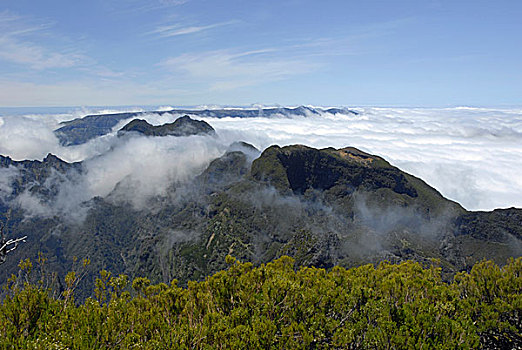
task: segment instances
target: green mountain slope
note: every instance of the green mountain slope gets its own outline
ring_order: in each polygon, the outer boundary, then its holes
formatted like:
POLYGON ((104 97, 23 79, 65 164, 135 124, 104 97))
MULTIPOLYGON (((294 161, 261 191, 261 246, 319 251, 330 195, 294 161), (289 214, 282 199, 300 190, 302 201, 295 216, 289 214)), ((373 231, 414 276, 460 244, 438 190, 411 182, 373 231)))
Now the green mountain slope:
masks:
MULTIPOLYGON (((520 208, 488 213, 466 211, 458 204, 446 199, 426 183, 392 166, 382 158, 352 148, 319 150, 303 146, 269 147, 254 161, 256 150, 244 144, 235 144, 221 157, 215 160, 198 176, 183 184, 172 184, 164 196, 150 200, 147 209, 138 210, 110 195, 105 198, 95 198, 85 204, 89 208, 84 221, 70 221, 60 215, 46 218, 25 216, 22 210, 14 206, 8 231, 11 236, 28 234, 28 241, 10 256, 0 272, 2 281, 15 270, 20 258, 36 257, 39 250, 49 257, 49 268, 63 274, 73 266, 73 257, 90 258, 89 276, 79 288, 81 297, 86 297, 93 277, 101 268, 134 276, 146 276, 156 282, 177 279, 183 284, 190 280, 199 280, 226 267, 224 262, 227 254, 257 264, 269 262, 284 255, 292 255, 298 265, 330 268, 335 265, 348 267, 387 260, 393 262, 412 260, 428 265, 433 259, 439 260, 446 279, 459 271, 468 269, 484 257, 501 264, 509 257, 522 256, 521 240, 522 228, 520 208)), ((4 202, 2 208, 3 218, 9 207, 4 202)))

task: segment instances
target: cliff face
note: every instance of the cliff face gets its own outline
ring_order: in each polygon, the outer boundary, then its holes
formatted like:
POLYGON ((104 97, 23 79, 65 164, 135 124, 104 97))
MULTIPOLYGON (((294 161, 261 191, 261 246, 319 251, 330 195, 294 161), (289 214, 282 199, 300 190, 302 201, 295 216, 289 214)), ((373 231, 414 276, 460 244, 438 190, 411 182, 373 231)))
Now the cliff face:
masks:
MULTIPOLYGON (((110 197, 92 199, 86 205, 89 209, 84 220, 75 222, 59 216, 43 218, 36 216, 28 218, 15 201, 2 201, 2 219, 9 208, 13 210, 8 232, 14 236, 29 235, 27 242, 11 255, 0 273, 2 279, 15 271, 20 258, 35 258, 39 250, 50 257, 50 268, 62 273, 72 268, 73 257, 89 257, 92 261, 90 273, 94 275, 103 268, 119 273, 147 276, 157 281, 199 279, 225 267, 224 257, 229 253, 244 261, 267 262, 283 255, 292 255, 298 264, 325 267, 336 265, 351 266, 388 260, 395 262, 410 259, 425 263, 438 258, 447 276, 485 258, 504 264, 508 257, 522 255, 522 209, 497 210, 492 212, 467 212, 458 204, 446 199, 426 183, 392 166, 382 158, 351 148, 320 150, 298 145, 285 147, 271 146, 252 162, 256 149, 246 144, 234 144, 223 156, 211 162, 207 169, 187 183, 171 185, 165 196, 151 200, 149 207, 140 211, 110 197)), ((44 183, 52 171, 66 176, 83 170, 81 163, 69 164, 51 155, 41 162, 31 161, 15 162, 6 157, 0 158, 0 167, 17 169, 18 175, 12 179, 10 199, 30 188, 51 201, 53 193, 44 191, 44 183)), ((159 130, 136 120, 124 129, 155 135, 174 130, 188 132, 210 130, 186 118, 181 118, 172 125, 159 130)))

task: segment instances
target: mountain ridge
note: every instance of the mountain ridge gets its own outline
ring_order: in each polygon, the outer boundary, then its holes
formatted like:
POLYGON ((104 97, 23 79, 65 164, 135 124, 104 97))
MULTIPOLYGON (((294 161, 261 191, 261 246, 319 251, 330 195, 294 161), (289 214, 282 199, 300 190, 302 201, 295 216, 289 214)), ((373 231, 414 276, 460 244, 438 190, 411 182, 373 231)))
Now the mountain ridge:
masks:
MULTIPOLYGON (((292 255, 299 265, 323 267, 338 265, 348 267, 387 260, 397 262, 411 259, 426 264, 438 258, 447 277, 485 258, 504 264, 508 256, 521 256, 522 209, 487 212, 468 212, 457 203, 447 199, 421 180, 400 170, 381 158, 350 147, 317 149, 301 145, 268 147, 255 159, 246 153, 256 151, 247 144, 232 147, 220 157, 212 161, 204 171, 184 185, 172 184, 163 197, 152 198, 147 209, 137 210, 123 202, 110 199, 117 196, 97 197, 90 200, 88 212, 83 222, 70 223, 58 216, 24 218, 23 209, 2 202, 2 218, 9 208, 13 210, 12 221, 8 223, 10 234, 30 233, 27 244, 14 252, 5 266, 7 271, 13 271, 19 258, 30 256, 35 257, 39 250, 52 257, 49 265, 61 274, 72 267, 72 256, 89 257, 93 263, 90 272, 93 277, 100 268, 136 276, 146 276, 156 281, 200 279, 223 268, 225 255, 231 254, 244 261, 265 263, 284 255, 292 255)), ((26 181, 19 191, 34 187, 35 182, 47 180, 43 171, 39 181, 37 176, 26 181)), ((50 155, 47 162, 34 161, 36 165, 46 164, 49 169, 58 161, 50 155)), ((41 192, 50 202, 56 192, 41 192)), ((70 169, 82 168, 80 164, 70 169)))
POLYGON ((208 135, 214 135, 215 131, 209 124, 204 121, 195 120, 186 115, 176 119, 174 122, 161 125, 155 126, 142 119, 134 119, 123 127, 118 132, 118 136, 123 136, 128 133, 133 132, 145 135, 146 136, 175 136, 208 135))
POLYGON ((167 111, 131 112, 116 113, 89 115, 60 123, 60 127, 54 131, 62 146, 70 146, 82 144, 96 137, 110 133, 115 126, 121 121, 128 119, 135 118, 149 114, 157 114, 161 116, 168 115, 185 115, 203 117, 223 118, 227 117, 238 118, 271 117, 285 116, 287 117, 296 116, 305 117, 311 115, 317 115, 324 112, 335 114, 339 113, 346 114, 357 115, 359 112, 345 108, 328 108, 326 109, 301 106, 296 108, 282 107, 277 107, 250 109, 193 109, 174 109, 167 111))

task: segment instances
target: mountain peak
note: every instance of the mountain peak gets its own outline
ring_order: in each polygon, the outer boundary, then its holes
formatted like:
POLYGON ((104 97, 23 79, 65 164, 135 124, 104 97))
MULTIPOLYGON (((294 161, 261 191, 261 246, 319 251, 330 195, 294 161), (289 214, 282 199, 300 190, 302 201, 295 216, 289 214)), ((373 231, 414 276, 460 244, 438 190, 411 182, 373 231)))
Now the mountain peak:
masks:
POLYGON ((43 160, 44 163, 65 163, 64 161, 55 155, 51 153, 48 153, 46 157, 43 160))
POLYGON ((322 113, 352 115, 360 114, 357 111, 342 107, 340 108, 327 108, 304 106, 296 107, 271 107, 249 108, 230 108, 208 109, 174 109, 166 111, 129 112, 105 114, 93 115, 88 115, 82 118, 62 122, 60 127, 54 131, 59 140, 62 145, 66 146, 82 144, 93 138, 101 136, 110 133, 119 122, 132 118, 137 118, 147 114, 169 115, 173 116, 180 115, 184 116, 180 123, 190 122, 188 115, 200 117, 223 118, 254 118, 263 117, 267 118, 296 117, 301 117, 316 116, 322 113))
POLYGON ((268 183, 284 193, 303 194, 309 190, 331 191, 347 193, 362 191, 371 193, 379 191, 396 200, 408 202, 422 194, 422 201, 428 201, 428 197, 435 200, 443 200, 442 196, 428 185, 390 165, 387 161, 377 156, 371 155, 352 147, 338 149, 328 148, 319 150, 302 145, 293 145, 283 147, 273 146, 266 149, 259 158, 254 161, 251 172, 253 179, 268 183))
POLYGON ((207 123, 205 121, 195 120, 186 115, 181 117, 180 117, 173 122, 157 126, 152 125, 145 120, 141 119, 135 119, 128 123, 118 132, 118 136, 121 136, 129 132, 135 132, 149 136, 179 136, 202 135, 214 134, 215 130, 207 123))

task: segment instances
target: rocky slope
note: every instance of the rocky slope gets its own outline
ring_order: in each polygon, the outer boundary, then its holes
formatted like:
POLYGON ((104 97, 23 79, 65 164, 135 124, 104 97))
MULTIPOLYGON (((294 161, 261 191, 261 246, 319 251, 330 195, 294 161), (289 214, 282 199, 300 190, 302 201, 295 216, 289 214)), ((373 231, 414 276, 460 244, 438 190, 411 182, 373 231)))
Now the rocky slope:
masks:
POLYGON ((69 164, 49 155, 42 163, 36 161, 14 162, 5 156, 0 159, 1 168, 14 167, 21 170, 20 175, 13 179, 13 191, 2 202, 0 218, 4 221, 8 209, 12 209, 11 219, 8 223, 8 235, 28 234, 29 238, 2 266, 1 281, 15 271, 20 258, 35 258, 40 250, 49 257, 48 268, 63 274, 74 266, 73 257, 91 258, 90 278, 103 268, 119 273, 147 276, 156 281, 200 279, 225 267, 225 255, 230 254, 244 261, 259 263, 270 261, 283 255, 293 256, 300 265, 327 267, 338 265, 346 267, 388 260, 395 262, 411 259, 427 264, 437 259, 448 277, 486 257, 503 265, 508 257, 522 255, 522 209, 497 210, 492 212, 468 212, 458 204, 447 199, 423 181, 400 170, 381 158, 353 148, 333 149, 316 149, 299 145, 283 147, 271 146, 257 158, 258 151, 247 143, 232 144, 224 155, 210 163, 207 169, 187 183, 173 184, 165 194, 151 201, 147 209, 138 210, 120 201, 97 197, 86 204, 90 208, 84 220, 76 223, 59 216, 43 218, 37 216, 29 217, 9 199, 26 190, 39 191, 51 201, 54 193, 43 191, 47 174, 53 170, 66 176, 81 169, 81 164, 69 164))

